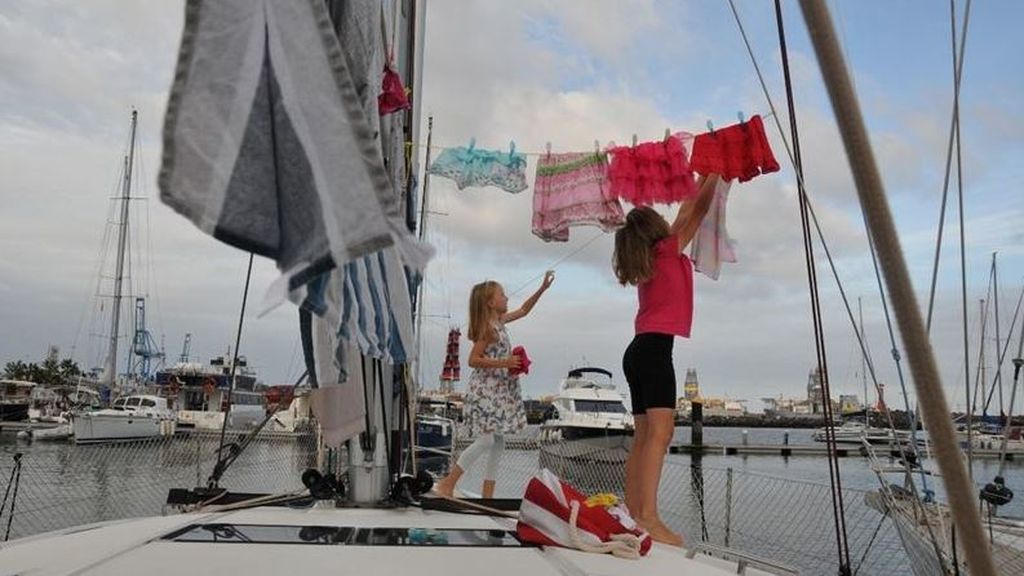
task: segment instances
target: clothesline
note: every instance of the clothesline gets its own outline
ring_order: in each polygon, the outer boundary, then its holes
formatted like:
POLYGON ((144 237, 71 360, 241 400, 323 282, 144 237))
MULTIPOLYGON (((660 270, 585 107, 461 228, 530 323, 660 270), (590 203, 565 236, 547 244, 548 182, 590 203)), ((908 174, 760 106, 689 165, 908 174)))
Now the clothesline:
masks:
MULTIPOLYGON (((541 157, 550 154, 562 153, 567 151, 559 151, 554 149, 541 151, 522 151, 516 148, 515 153, 531 157, 541 157)), ((459 148, 465 148, 465 144, 449 146, 431 143, 430 148, 435 151, 449 150, 459 148)), ((416 148, 422 150, 427 148, 427 144, 423 143, 405 142, 407 149, 416 148)), ((758 113, 763 118, 769 118, 775 116, 774 112, 758 113)), ((570 151, 577 152, 582 151, 582 148, 570 151)), ((597 147, 603 151, 607 146, 603 148, 598 145, 597 147)), ((595 142, 599 142, 597 139, 595 142)))

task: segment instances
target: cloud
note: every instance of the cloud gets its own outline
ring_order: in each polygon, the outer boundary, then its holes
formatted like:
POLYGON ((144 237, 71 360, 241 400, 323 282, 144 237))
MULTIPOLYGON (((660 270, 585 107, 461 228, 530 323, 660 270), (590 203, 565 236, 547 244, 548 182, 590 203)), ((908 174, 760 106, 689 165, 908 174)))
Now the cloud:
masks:
MULTIPOLYGON (((83 361, 98 355, 94 344, 96 267, 122 161, 131 106, 140 108, 140 192, 149 196, 132 214, 148 231, 137 244, 148 260, 148 299, 150 328, 175 358, 185 333, 193 334, 193 353, 200 358, 220 355, 233 345, 247 256, 204 235, 155 199, 160 125, 181 31, 183 4, 110 2, 22 3, 0 6, 0 173, 0 243, 0 316, 10 328, 0 332, 1 360, 40 357, 51 342, 76 351, 83 361)), ((595 142, 659 138, 665 128, 701 130, 707 118, 727 123, 737 109, 764 113, 766 106, 743 49, 736 44, 727 9, 672 2, 564 2, 529 0, 521 2, 428 2, 423 114, 434 114, 436 144, 506 148, 513 137, 519 150, 590 150, 595 142)), ((523 384, 528 395, 549 394, 572 365, 597 363, 620 375, 621 354, 632 335, 636 291, 618 286, 610 273, 611 237, 590 228, 574 229, 568 244, 546 244, 530 234, 531 190, 515 196, 496 189, 459 190, 436 177, 431 181, 432 211, 428 233, 439 254, 428 270, 422 368, 426 385, 439 375, 447 328, 464 323, 469 287, 488 277, 504 282, 516 304, 529 295, 542 271, 558 262, 558 280, 530 317, 510 326, 513 340, 526 346, 538 363, 523 384)), ((726 265, 719 282, 697 277, 694 337, 676 343, 676 369, 697 368, 707 394, 749 399, 801 392, 814 359, 802 240, 793 175, 772 118, 764 118, 782 172, 733 187, 728 208, 730 231, 739 244, 740 263, 726 265)), ((881 372, 893 391, 895 373, 884 357, 889 346, 849 168, 813 57, 797 35, 790 50, 809 192, 850 297, 864 296, 866 328, 881 372)), ((906 99, 937 102, 941 91, 909 86, 896 98, 877 78, 878 65, 858 58, 858 84, 918 288, 928 276, 947 125, 939 106, 906 106, 906 99)), ((1019 169, 1011 163, 1022 119, 1016 92, 1000 84, 990 102, 964 103, 966 148, 972 194, 968 222, 973 278, 984 278, 987 251, 999 249, 1011 280, 1022 264, 1020 223, 1024 208, 1015 189, 1019 169)), ((263 291, 277 275, 271 262, 257 258, 241 349, 267 382, 287 382, 298 376, 296 312, 285 305, 263 318, 254 318, 263 291)), ((852 333, 819 244, 815 243, 830 358, 838 391, 860 390, 852 333)), ((954 390, 961 361, 957 253, 947 247, 933 333, 947 387, 954 390)), ((784 105, 777 51, 763 65, 777 106, 784 105)), ((775 46, 771 22, 748 18, 757 47, 775 46)), ((984 289, 972 280, 971 297, 984 289)))

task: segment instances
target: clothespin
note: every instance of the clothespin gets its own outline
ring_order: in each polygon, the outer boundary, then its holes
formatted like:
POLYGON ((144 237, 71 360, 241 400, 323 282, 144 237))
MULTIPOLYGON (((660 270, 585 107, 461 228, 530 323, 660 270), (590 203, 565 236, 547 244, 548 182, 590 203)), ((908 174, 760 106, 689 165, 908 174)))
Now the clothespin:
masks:
POLYGON ((510 147, 509 158, 512 159, 514 158, 516 148, 514 140, 510 140, 510 147))
POLYGON ((595 154, 600 154, 600 145, 599 140, 595 139, 594 142, 595 154))
POLYGON ((551 155, 551 143, 549 140, 546 144, 546 153, 549 158, 551 155))
POLYGON ((668 128, 665 129, 664 137, 664 141, 668 141, 671 135, 670 129, 668 128))
POLYGON ((468 149, 469 150, 473 150, 475 147, 476 142, 475 137, 471 137, 469 142, 468 149))
POLYGON ((737 117, 739 121, 740 124, 744 124, 746 122, 744 113, 741 111, 737 111, 737 117))
POLYGON ((715 131, 712 121, 709 118, 706 123, 706 125, 711 135, 714 135, 715 131))
POLYGON ((638 140, 637 139, 637 135, 634 133, 632 137, 632 146, 635 148, 637 145, 638 140))

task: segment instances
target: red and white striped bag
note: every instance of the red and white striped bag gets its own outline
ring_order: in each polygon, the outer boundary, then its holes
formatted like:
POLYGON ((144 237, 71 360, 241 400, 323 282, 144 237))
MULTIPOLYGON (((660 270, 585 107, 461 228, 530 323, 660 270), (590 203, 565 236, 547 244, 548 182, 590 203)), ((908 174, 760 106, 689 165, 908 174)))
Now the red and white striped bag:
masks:
POLYGON ((522 541, 542 545, 551 545, 577 549, 588 552, 608 553, 625 558, 637 558, 648 553, 652 543, 650 536, 636 525, 623 506, 587 506, 586 497, 547 469, 544 469, 530 480, 523 498, 517 525, 517 536, 522 541))

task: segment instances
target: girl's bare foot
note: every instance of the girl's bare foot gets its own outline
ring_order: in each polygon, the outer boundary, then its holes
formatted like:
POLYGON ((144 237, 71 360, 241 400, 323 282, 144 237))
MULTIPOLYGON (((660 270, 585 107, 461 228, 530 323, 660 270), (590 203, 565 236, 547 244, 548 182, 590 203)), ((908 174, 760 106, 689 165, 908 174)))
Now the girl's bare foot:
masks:
POLYGON ((639 526, 649 534, 653 540, 665 544, 678 547, 685 547, 685 542, 683 536, 673 531, 658 518, 650 519, 644 519, 636 518, 635 520, 639 526))

